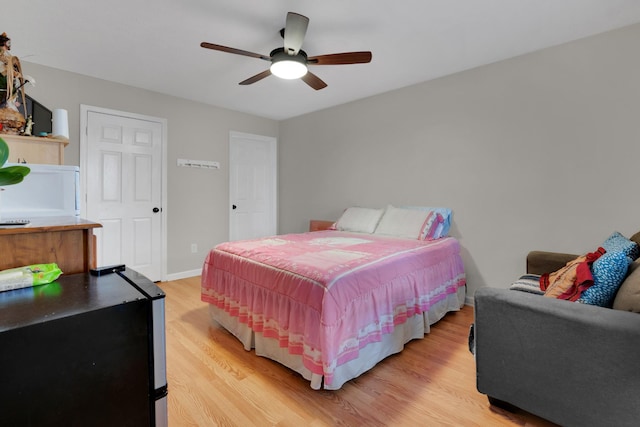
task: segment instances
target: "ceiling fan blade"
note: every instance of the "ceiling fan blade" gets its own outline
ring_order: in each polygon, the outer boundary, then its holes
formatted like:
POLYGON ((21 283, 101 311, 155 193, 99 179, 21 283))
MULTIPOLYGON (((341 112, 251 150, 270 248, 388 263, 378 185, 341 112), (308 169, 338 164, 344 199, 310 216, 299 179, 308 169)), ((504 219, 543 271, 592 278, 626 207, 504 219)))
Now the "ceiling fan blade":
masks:
POLYGON ((368 51, 363 51, 359 52, 351 52, 321 55, 308 58, 307 63, 311 65, 337 65, 350 64, 369 63, 372 58, 372 53, 368 51))
POLYGON ((307 72, 301 79, 307 84, 311 87, 316 90, 319 90, 324 88, 328 85, 326 83, 314 74, 310 72, 307 72))
POLYGON ((235 54, 261 59, 269 61, 272 59, 268 56, 239 49, 233 48, 211 43, 206 42, 202 42, 200 45, 201 47, 214 50, 235 54))
POLYGON ((249 85, 261 80, 271 75, 272 74, 270 70, 271 69, 268 69, 251 77, 239 83, 239 85, 249 85))
POLYGON ((306 33, 309 21, 308 17, 292 12, 288 12, 286 22, 284 33, 284 50, 290 55, 297 55, 302 46, 306 33))

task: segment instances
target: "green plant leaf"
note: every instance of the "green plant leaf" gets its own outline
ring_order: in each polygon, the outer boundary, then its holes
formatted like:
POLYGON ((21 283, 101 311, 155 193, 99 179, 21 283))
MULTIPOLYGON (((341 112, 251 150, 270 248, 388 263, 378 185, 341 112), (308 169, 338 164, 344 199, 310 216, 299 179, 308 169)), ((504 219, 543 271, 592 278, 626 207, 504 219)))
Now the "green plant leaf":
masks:
POLYGON ((15 166, 3 167, 7 160, 9 155, 9 148, 5 141, 0 137, 0 186, 3 186, 17 184, 23 181, 24 177, 30 173, 30 169, 25 166, 15 166))
POLYGON ((7 162, 9 155, 9 148, 6 142, 1 138, 0 139, 0 167, 1 167, 7 162))
POLYGON ((17 166, 12 166, 1 168, 0 167, 0 172, 4 172, 12 174, 19 174, 23 177, 24 177, 30 173, 30 168, 26 167, 27 166, 15 165, 17 166))
POLYGON ((23 166, 9 166, 11 167, 0 168, 0 186, 3 186, 17 184, 23 181, 24 177, 30 173, 30 168, 23 166))

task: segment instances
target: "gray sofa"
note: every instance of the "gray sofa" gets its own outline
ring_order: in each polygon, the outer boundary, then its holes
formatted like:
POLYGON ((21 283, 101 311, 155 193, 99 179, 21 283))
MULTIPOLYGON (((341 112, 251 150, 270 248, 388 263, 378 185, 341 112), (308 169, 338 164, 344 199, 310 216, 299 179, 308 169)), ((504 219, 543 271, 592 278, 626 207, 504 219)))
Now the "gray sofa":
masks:
MULTIPOLYGON (((491 404, 508 408, 512 405, 564 426, 640 426, 640 313, 640 261, 635 261, 616 298, 613 309, 581 304, 508 289, 482 288, 475 293, 475 321, 473 330, 478 392, 488 395, 491 404)), ((540 274, 557 270, 576 255, 535 251, 527 256, 527 269, 529 273, 540 274)), ((630 238, 640 244, 640 232, 630 238)))

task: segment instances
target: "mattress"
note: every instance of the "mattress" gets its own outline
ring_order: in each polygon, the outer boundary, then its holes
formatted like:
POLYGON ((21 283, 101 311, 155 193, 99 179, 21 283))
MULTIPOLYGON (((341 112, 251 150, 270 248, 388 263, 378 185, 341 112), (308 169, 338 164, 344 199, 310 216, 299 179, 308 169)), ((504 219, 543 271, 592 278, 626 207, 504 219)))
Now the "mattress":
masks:
POLYGON ((423 241, 335 231, 281 235, 262 239, 223 243, 211 250, 204 263, 202 278, 202 300, 209 303, 213 319, 238 337, 247 350, 255 348, 257 354, 271 358, 302 374, 314 388, 337 389, 350 379, 369 369, 385 357, 401 350, 406 341, 424 336, 431 325, 449 311, 458 310, 464 302, 465 277, 457 240, 451 237, 430 241, 423 241))

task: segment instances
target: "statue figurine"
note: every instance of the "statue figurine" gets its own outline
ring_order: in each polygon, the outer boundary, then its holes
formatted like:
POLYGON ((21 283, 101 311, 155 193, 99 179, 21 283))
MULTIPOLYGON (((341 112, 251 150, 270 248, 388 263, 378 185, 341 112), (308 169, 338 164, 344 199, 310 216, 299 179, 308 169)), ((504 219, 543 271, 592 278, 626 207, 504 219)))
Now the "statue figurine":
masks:
MULTIPOLYGON (((10 51, 11 47, 11 40, 5 32, 0 35, 0 122, 3 126, 3 132, 17 134, 19 129, 22 129, 26 121, 23 115, 19 113, 18 108, 20 104, 18 97, 21 88, 25 82, 23 76, 19 59, 11 55, 10 51)), ((25 94, 22 90, 22 104, 25 105, 25 94)))
POLYGON ((34 123, 31 115, 29 115, 26 122, 25 129, 23 134, 26 136, 31 136, 32 134, 32 130, 34 123))

